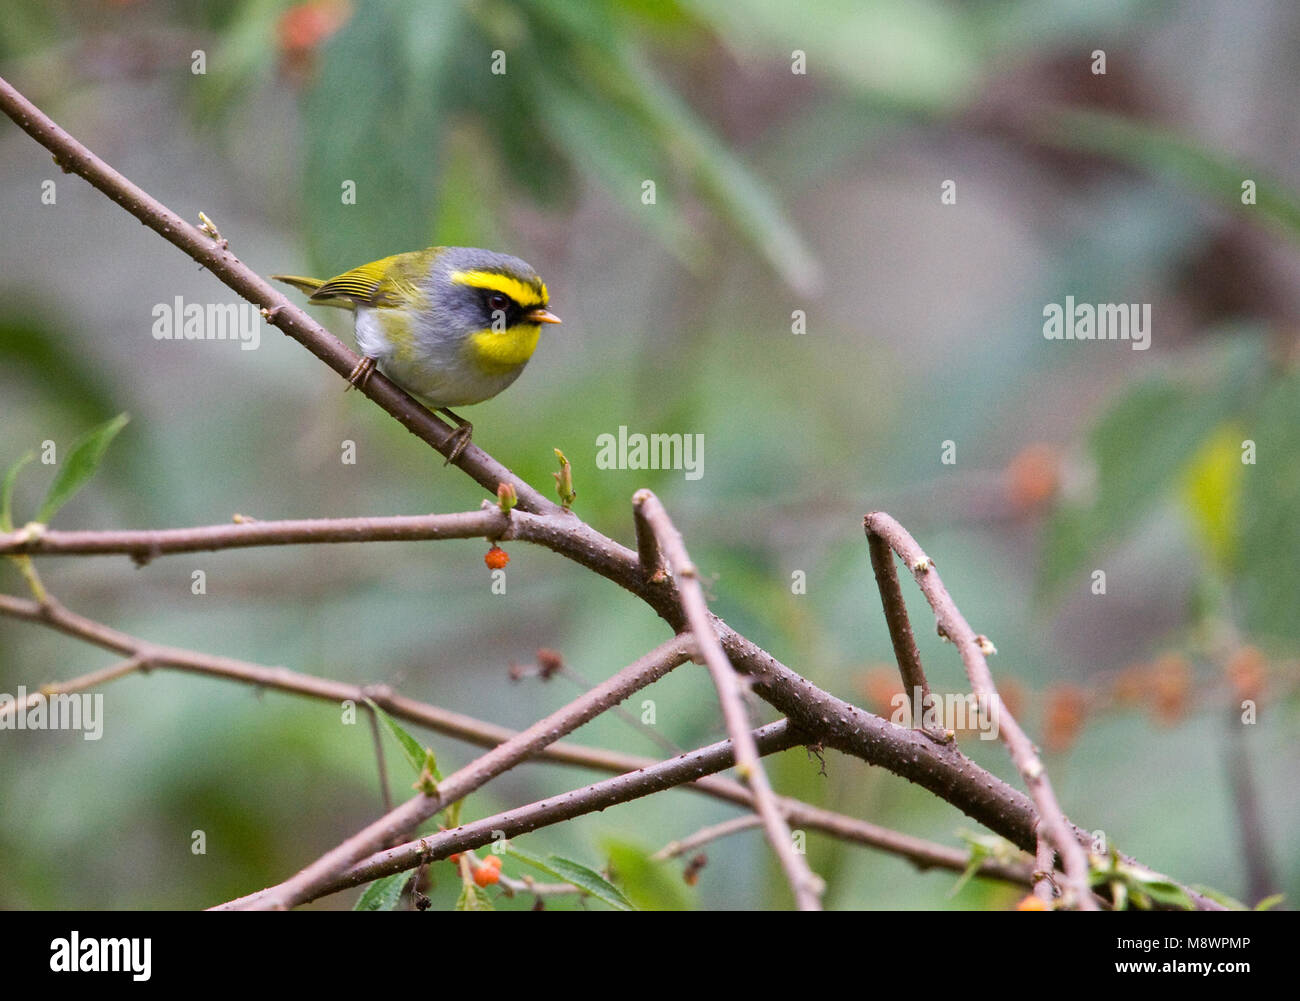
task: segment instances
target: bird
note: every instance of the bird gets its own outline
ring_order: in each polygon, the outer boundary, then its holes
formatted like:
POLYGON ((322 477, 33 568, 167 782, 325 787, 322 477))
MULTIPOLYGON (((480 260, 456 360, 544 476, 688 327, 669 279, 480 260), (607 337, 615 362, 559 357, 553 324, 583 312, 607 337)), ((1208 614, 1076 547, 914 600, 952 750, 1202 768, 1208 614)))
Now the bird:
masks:
POLYGON ((325 280, 289 275, 270 276, 308 295, 308 304, 340 307, 354 312, 354 334, 361 358, 348 377, 349 386, 363 387, 375 368, 422 403, 450 418, 456 426, 447 463, 457 460, 473 436, 473 425, 449 409, 481 402, 498 395, 518 378, 537 347, 542 326, 562 322, 549 308, 548 288, 529 263, 507 254, 470 247, 432 247, 381 258, 325 280))

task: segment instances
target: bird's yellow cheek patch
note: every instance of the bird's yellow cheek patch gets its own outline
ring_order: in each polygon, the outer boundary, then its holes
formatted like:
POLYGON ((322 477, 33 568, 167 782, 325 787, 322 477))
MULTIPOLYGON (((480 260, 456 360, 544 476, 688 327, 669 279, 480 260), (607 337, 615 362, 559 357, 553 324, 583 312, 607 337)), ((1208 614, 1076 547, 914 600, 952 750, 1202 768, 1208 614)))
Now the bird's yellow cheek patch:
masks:
POLYGON ((506 372, 526 362, 535 351, 540 335, 540 326, 536 324, 518 324, 500 332, 486 329, 475 332, 468 339, 468 352, 471 359, 486 369, 498 372, 506 372))

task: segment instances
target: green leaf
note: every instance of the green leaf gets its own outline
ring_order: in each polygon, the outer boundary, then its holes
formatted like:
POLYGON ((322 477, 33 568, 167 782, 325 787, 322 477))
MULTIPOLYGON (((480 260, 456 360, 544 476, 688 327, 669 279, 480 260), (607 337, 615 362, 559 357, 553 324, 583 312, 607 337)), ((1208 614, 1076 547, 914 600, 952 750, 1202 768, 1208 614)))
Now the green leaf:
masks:
POLYGON ((108 446, 129 420, 128 414, 123 413, 90 431, 73 443, 52 484, 35 520, 43 524, 48 524, 56 512, 82 488, 96 472, 108 446))
POLYGON ((1264 911, 1271 910, 1281 904, 1285 899, 1285 894, 1279 893, 1261 899, 1256 905, 1254 910, 1259 911, 1264 911))
POLYGON ((381 878, 370 883, 358 900, 353 909, 355 911, 391 911, 397 909, 404 887, 411 877, 411 872, 400 872, 381 878))
POLYGON ((631 911, 636 909, 624 894, 597 872, 578 862, 552 854, 548 859, 551 866, 561 878, 581 888, 591 895, 601 900, 617 910, 631 911))
POLYGON ((434 781, 441 781, 441 776, 436 767, 436 759, 433 750, 422 745, 371 699, 367 698, 366 701, 370 708, 387 726, 400 745, 407 760, 418 777, 427 769, 434 781))
POLYGON ((505 849, 508 854, 559 880, 571 883, 617 910, 629 911, 637 909, 625 895, 598 873, 583 864, 552 854, 544 860, 511 845, 505 849))
POLYGON ((691 895, 682 881, 680 871, 674 866, 654 861, 647 850, 632 843, 614 839, 605 839, 601 845, 610 860, 610 867, 628 897, 636 907, 645 910, 689 910, 692 906, 691 895))
POLYGON ((420 0, 390 0, 367 15, 354 16, 322 48, 314 81, 303 100, 301 124, 305 157, 303 204, 312 258, 331 273, 402 250, 414 250, 436 243, 434 228, 442 152, 450 113, 457 54, 467 48, 463 5, 420 0), (344 200, 346 182, 355 184, 355 205, 344 200))
POLYGON ((1242 479, 1238 543, 1240 556, 1232 579, 1233 591, 1246 633, 1256 637, 1272 636, 1291 641, 1300 640, 1300 616, 1295 615, 1296 597, 1300 589, 1300 501, 1300 373, 1277 379, 1263 392, 1255 411, 1242 416, 1243 436, 1255 442, 1255 463, 1240 465, 1242 479))
POLYGON ((463 882, 461 893, 455 905, 455 911, 491 911, 495 909, 489 896, 480 888, 472 882, 463 882))
POLYGON ((1227 345, 1216 354, 1219 364, 1205 375, 1192 371, 1179 378, 1161 376, 1140 382, 1131 388, 1101 417, 1089 435, 1089 451, 1095 464, 1095 496, 1087 503, 1065 502, 1055 511, 1045 527, 1044 548, 1038 583, 1040 599, 1054 593, 1084 566, 1097 566, 1105 554, 1138 528, 1152 511, 1175 496, 1177 485, 1202 445, 1240 404, 1259 361, 1252 345, 1227 345))
POLYGON ((24 466, 34 460, 35 452, 28 451, 9 467, 0 486, 0 531, 10 532, 14 530, 11 511, 12 495, 18 474, 24 466))
MULTIPOLYGON (((1191 888, 1200 894, 1213 900, 1231 910, 1240 911, 1250 910, 1245 904, 1223 892, 1211 887, 1197 884, 1192 884, 1191 888)), ((1262 909, 1257 904, 1256 909, 1262 909)))
POLYGON ((1164 878, 1140 879, 1135 881, 1135 886, 1156 902, 1186 910, 1194 910, 1195 907, 1191 898, 1183 888, 1164 878))
POLYGON ((1237 531, 1239 524, 1241 487, 1246 468, 1241 461, 1241 442, 1245 436, 1236 421, 1221 426, 1208 437, 1185 471, 1182 492, 1183 501, 1195 528, 1195 538, 1200 542, 1210 564, 1221 572, 1227 572, 1237 563, 1237 531))
POLYGON ((1033 131, 1043 140, 1065 148, 1104 154, 1140 167, 1157 176, 1208 195, 1240 213, 1239 218, 1248 219, 1253 212, 1273 222, 1294 240, 1300 240, 1300 201, 1287 185, 1265 177, 1258 171, 1214 150, 1208 150, 1176 133, 1146 123, 1103 112, 1058 109, 1035 124, 1033 131), (1249 179, 1257 183, 1256 205, 1242 204, 1242 182, 1249 179))

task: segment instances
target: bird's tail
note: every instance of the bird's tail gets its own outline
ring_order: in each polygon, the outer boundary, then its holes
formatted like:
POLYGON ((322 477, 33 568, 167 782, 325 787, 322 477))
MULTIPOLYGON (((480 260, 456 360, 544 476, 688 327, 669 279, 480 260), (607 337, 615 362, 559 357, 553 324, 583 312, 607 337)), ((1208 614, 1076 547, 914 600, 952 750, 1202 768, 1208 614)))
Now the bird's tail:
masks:
POLYGON ((293 286, 310 297, 324 283, 321 279, 284 275, 270 275, 271 279, 293 286))

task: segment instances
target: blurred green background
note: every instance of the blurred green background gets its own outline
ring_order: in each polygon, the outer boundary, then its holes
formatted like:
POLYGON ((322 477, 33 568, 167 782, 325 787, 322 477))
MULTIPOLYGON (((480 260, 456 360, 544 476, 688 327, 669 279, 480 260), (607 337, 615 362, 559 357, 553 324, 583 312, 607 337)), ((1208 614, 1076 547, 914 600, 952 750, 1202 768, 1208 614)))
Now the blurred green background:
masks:
MULTIPOLYGON (((822 688, 877 710, 890 691, 890 648, 860 526, 863 512, 885 508, 921 541, 969 622, 996 642, 995 674, 1039 743, 1067 813, 1157 870, 1246 899, 1300 891, 1296 660, 1300 631, 1300 119, 1300 11, 1285 3, 991 2, 712 0, 385 2, 9 0, 0 34, 0 72, 104 159, 187 219, 208 213, 242 259, 260 272, 333 274, 374 258, 435 243, 485 246, 523 256, 544 276, 562 319, 509 392, 469 411, 477 443, 549 494, 556 446, 573 460, 580 516, 631 545, 630 495, 651 486, 676 518, 722 617, 822 688), (1152 347, 1045 340, 1042 309, 1070 295, 1084 302, 1151 303, 1152 347), (596 468, 597 436, 629 430, 704 435, 704 474, 596 468), (1240 697, 1258 697, 1258 723, 1239 724, 1240 697)), ((234 295, 3 122, 0 136, 0 467, 125 411, 132 415, 95 480, 53 520, 57 528, 173 527, 261 519, 456 511, 478 506, 483 493, 278 331, 263 326, 260 348, 152 338, 155 303, 237 301, 234 295)), ((377 815, 379 795, 369 726, 340 726, 338 707, 165 671, 107 685, 105 737, 5 731, 0 761, 0 907, 196 909, 280 880, 377 815), (194 830, 207 832, 207 855, 190 854, 194 830)), ((601 679, 666 637, 665 627, 630 596, 544 550, 511 544, 506 595, 491 595, 482 541, 251 550, 162 558, 139 570, 124 558, 46 558, 38 567, 66 606, 147 639, 359 683, 385 681, 410 696, 522 728, 578 692, 565 679, 510 681, 507 668, 550 646, 590 680, 601 679)), ((697 886, 683 884, 680 861, 646 869, 633 860, 736 809, 677 790, 519 839, 530 850, 616 867, 633 899, 647 906, 787 907, 789 895, 757 829, 712 845, 697 886)), ((778 789, 835 810, 955 845, 972 824, 951 807, 883 771, 830 752, 825 773, 799 749, 768 760, 778 789)), ((1006 908, 1018 892, 930 871, 812 833, 807 849, 833 908, 1006 908)), ((0 692, 71 677, 113 662, 111 655, 26 623, 0 619, 0 692)), ((723 728, 705 672, 688 664, 651 688, 659 735, 686 749, 721 738, 723 728)), ((534 763, 514 770, 465 802, 471 820, 598 778, 534 763)), ((961 666, 909 581, 903 584, 934 687, 962 690, 961 666)), ((575 735, 592 745, 663 754, 645 734, 609 715, 575 735)), ((17 481, 16 521, 31 518, 54 471, 35 463, 17 481)), ((476 753, 459 742, 425 734, 446 774, 476 753)), ((965 738, 966 753, 1014 782, 1002 747, 965 738)), ((452 907, 459 880, 435 865, 434 907, 452 907)), ((411 781, 392 743, 387 758, 396 796, 411 781)), ((17 568, 2 563, 0 587, 25 594, 17 568)), ((320 317, 351 343, 345 316, 320 317)), ((356 890, 313 906, 351 907, 356 890)))

